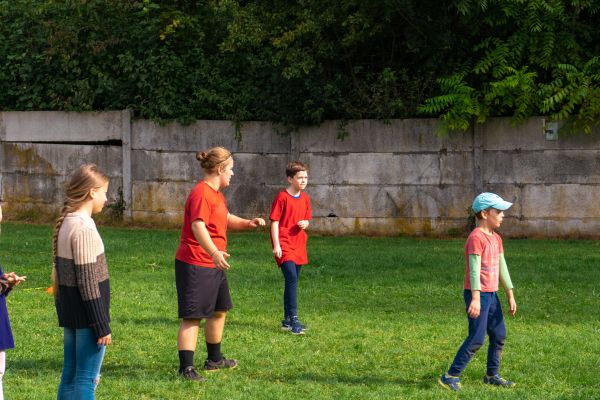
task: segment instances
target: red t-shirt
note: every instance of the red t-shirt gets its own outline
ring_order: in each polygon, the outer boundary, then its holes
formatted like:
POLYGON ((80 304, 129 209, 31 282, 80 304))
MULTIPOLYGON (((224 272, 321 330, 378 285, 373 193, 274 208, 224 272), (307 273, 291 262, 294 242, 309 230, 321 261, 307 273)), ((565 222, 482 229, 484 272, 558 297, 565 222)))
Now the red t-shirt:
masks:
POLYGON ((481 256, 481 262, 480 283, 482 292, 494 292, 498 291, 499 281, 499 256, 503 251, 503 245, 501 237, 495 231, 491 235, 485 234, 480 228, 475 228, 469 236, 465 245, 466 271, 466 275, 464 285, 464 289, 471 290, 470 277, 469 255, 474 254, 481 256))
POLYGON ((308 259, 306 250, 307 236, 306 232, 298 227, 297 224, 300 220, 310 220, 312 216, 309 196, 305 193, 301 192, 299 197, 294 197, 287 192, 287 190, 282 190, 276 197, 273 202, 271 212, 269 217, 271 221, 279 221, 279 240, 282 251, 282 258, 274 257, 279 266, 286 261, 293 261, 298 265, 304 265, 308 263, 308 259))
POLYGON ((216 268, 210 255, 202 248, 196 239, 192 231, 192 223, 197 220, 203 221, 213 242, 219 250, 226 251, 227 241, 226 233, 227 227, 228 211, 225 198, 222 193, 214 189, 204 181, 200 181, 192 190, 189 195, 185 204, 184 221, 181 234, 179 247, 176 254, 176 259, 189 264, 211 268, 216 268))

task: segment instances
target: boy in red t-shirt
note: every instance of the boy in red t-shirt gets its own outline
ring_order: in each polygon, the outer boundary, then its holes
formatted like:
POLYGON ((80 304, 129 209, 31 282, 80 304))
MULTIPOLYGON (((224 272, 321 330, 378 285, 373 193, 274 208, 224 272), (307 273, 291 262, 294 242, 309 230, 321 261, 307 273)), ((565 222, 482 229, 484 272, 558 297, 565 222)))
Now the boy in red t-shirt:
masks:
POLYGON ((303 192, 308 182, 307 166, 299 161, 288 163, 286 170, 289 187, 278 194, 273 202, 270 215, 271 225, 271 238, 275 259, 283 274, 285 282, 284 291, 284 318, 282 322, 282 329, 287 330, 296 335, 303 335, 306 328, 298 319, 297 304, 297 289, 301 266, 308 263, 306 248, 307 236, 305 231, 309 225, 309 221, 312 217, 309 196, 303 192))
POLYGON ((478 226, 470 234, 465 245, 466 274, 464 285, 464 296, 468 319, 468 336, 460 347, 450 368, 437 382, 445 388, 455 391, 460 390, 460 375, 478 349, 483 345, 486 333, 489 337, 489 345, 487 357, 487 371, 483 383, 501 387, 512 387, 516 384, 499 376, 500 359, 506 336, 506 330, 500 303, 497 294, 499 282, 503 284, 508 300, 510 316, 516 315, 517 305, 512 291, 513 287, 505 260, 502 239, 494 230, 499 228, 503 220, 505 210, 511 207, 512 203, 504 201, 500 196, 492 193, 482 193, 475 198, 472 207, 479 221, 478 226))

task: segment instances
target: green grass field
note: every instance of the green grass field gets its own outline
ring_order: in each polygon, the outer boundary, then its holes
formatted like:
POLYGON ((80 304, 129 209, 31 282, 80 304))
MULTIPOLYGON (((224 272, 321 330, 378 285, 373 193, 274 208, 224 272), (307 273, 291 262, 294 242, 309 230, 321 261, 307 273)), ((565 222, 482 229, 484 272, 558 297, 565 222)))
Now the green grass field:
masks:
MULTIPOLYGON (((267 233, 230 234, 231 269, 228 275, 234 303, 226 324, 223 348, 224 354, 239 361, 239 369, 210 374, 208 383, 183 382, 177 378, 176 336, 178 327, 173 262, 179 232, 100 228, 105 244, 111 277, 113 345, 107 351, 97 398, 104 399, 420 399, 458 398, 465 399, 599 399, 600 395, 600 245, 599 241, 506 240, 505 249, 519 308, 516 318, 507 318, 508 335, 501 372, 519 385, 512 391, 487 387, 480 382, 485 369, 485 351, 479 351, 463 375, 463 391, 458 396, 437 386, 437 377, 447 368, 466 333, 462 288, 464 275, 463 240, 355 237, 310 237, 309 246, 310 265, 303 270, 299 292, 300 317, 311 327, 305 336, 299 337, 280 331, 283 280, 272 259, 267 233)), ((0 238, 0 258, 6 270, 28 275, 28 281, 7 297, 17 348, 7 353, 7 369, 4 379, 5 397, 10 400, 55 399, 62 362, 62 331, 57 325, 52 297, 44 291, 49 283, 51 256, 51 227, 5 223, 0 238)), ((205 356, 204 341, 200 342, 195 362, 201 366, 205 356)))

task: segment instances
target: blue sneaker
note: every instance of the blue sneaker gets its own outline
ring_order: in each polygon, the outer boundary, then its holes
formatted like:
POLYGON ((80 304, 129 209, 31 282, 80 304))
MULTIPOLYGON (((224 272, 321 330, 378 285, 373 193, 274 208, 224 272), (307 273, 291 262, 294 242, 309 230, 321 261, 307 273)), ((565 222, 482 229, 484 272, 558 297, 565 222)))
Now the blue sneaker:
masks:
POLYGON ((448 374, 443 374, 438 381, 439 384, 443 387, 449 390, 454 391, 458 391, 461 389, 460 378, 447 375, 448 374))
POLYGON ((487 384, 501 387, 510 388, 514 387, 517 384, 511 381, 510 381, 503 378, 498 374, 497 374, 493 376, 484 376, 483 381, 484 384, 487 384))
POLYGON ((290 329, 290 332, 292 332, 292 335, 304 335, 304 329, 302 329, 303 325, 298 320, 298 318, 294 319, 292 319, 292 329, 290 329))
POLYGON ((298 317, 294 316, 295 317, 285 317, 282 321, 281 329, 284 330, 290 331, 292 330, 294 325, 295 325, 301 329, 303 331, 305 331, 309 328, 303 324, 299 321, 298 317))

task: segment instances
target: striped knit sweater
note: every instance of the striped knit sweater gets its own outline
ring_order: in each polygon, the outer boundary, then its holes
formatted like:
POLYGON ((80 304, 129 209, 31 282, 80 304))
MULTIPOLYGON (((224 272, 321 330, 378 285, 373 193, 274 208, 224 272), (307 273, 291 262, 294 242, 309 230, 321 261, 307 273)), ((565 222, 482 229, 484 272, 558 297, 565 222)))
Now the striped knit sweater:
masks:
POLYGON ((55 297, 55 304, 59 322, 59 326, 77 329, 86 328, 92 328, 97 338, 110 334, 109 320, 110 291, 108 269, 104 253, 104 245, 92 218, 82 213, 71 213, 66 216, 59 231, 56 257, 58 290, 55 297))

